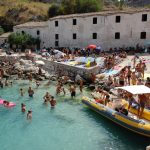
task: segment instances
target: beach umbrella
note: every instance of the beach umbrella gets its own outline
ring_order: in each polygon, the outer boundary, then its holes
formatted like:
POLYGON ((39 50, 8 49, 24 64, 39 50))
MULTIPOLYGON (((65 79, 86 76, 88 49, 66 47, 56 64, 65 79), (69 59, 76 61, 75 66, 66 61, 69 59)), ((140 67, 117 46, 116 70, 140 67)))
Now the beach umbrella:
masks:
POLYGON ((34 62, 39 65, 44 65, 45 63, 43 61, 39 60, 34 62))
POLYGON ((90 49, 96 49, 97 46, 92 44, 91 44, 87 47, 90 49))

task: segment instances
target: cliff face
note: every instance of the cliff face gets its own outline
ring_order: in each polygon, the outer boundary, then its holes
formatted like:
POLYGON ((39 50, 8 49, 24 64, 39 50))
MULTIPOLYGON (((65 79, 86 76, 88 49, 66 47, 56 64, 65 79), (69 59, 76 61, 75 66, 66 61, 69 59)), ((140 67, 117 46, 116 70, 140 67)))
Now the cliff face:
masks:
POLYGON ((150 5, 150 0, 128 0, 127 3, 129 6, 142 7, 148 5, 150 5))
POLYGON ((48 19, 48 15, 47 13, 49 8, 51 4, 44 3, 40 2, 33 2, 26 0, 3 0, 5 1, 0 1, 0 24, 4 29, 6 31, 11 31, 13 26, 19 24, 30 21, 44 21, 48 19))

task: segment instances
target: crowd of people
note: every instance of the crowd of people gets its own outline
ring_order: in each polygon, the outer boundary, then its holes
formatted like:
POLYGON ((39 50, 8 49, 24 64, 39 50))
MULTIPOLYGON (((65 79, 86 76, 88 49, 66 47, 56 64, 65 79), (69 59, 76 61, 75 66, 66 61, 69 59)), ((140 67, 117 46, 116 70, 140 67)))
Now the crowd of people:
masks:
MULTIPOLYGON (((148 77, 146 81, 144 81, 146 66, 145 62, 139 57, 140 56, 135 55, 132 60, 132 64, 126 66, 122 68, 118 74, 113 76, 108 76, 104 82, 105 85, 110 89, 114 87, 119 87, 129 85, 145 85, 150 88, 150 77, 149 79, 148 77)), ((65 98, 68 89, 71 97, 72 98, 76 97, 76 91, 78 86, 80 92, 82 93, 84 87, 84 83, 86 82, 86 84, 91 84, 95 85, 96 89, 95 91, 101 94, 101 95, 97 100, 96 98, 96 102, 106 105, 110 102, 111 96, 109 92, 101 87, 96 85, 95 80, 96 82, 96 75, 92 73, 91 72, 90 78, 86 81, 83 81, 82 78, 77 81, 74 80, 73 83, 69 83, 69 88, 67 89, 66 90, 65 85, 70 78, 68 77, 70 76, 65 76, 61 77, 58 75, 56 87, 56 96, 59 96, 62 92, 65 98)), ((120 51, 122 52, 115 52, 110 54, 106 53, 105 52, 101 53, 104 58, 104 66, 106 70, 108 70, 114 68, 116 64, 123 60, 123 59, 127 57, 127 53, 124 51, 120 51)), ((6 86, 12 85, 12 81, 8 81, 9 77, 6 76, 6 74, 10 75, 12 74, 12 70, 14 70, 14 66, 13 66, 15 62, 7 61, 2 61, 0 64, 0 76, 1 78, 0 83, 0 87, 3 88, 6 86)), ((64 58, 65 59, 68 55, 69 59, 71 57, 84 55, 87 56, 91 55, 94 52, 89 49, 86 50, 76 49, 72 55, 72 50, 66 49, 62 49, 63 52, 67 54, 64 58)), ((47 93, 43 96, 44 102, 42 103, 46 104, 50 104, 53 109, 55 107, 57 103, 54 96, 49 92, 45 92, 47 93)), ((139 97, 138 108, 138 116, 141 117, 145 106, 145 103, 143 103, 144 95, 140 95, 139 97)), ((38 80, 34 80, 32 73, 28 73, 28 80, 31 82, 35 81, 36 86, 37 90, 38 88, 42 83, 38 80)), ((126 97, 129 102, 129 106, 128 110, 130 109, 132 102, 133 98, 131 95, 125 96, 124 92, 122 95, 123 98, 126 97)), ((28 89, 28 94, 30 98, 33 98, 34 94, 34 90, 30 86, 28 89)), ((32 109, 30 109, 27 113, 27 119, 31 119, 32 117, 32 109)), ((23 102, 21 105, 21 110, 22 112, 26 112, 26 106, 23 102)), ((23 77, 23 73, 21 71, 17 71, 18 78, 22 78, 23 77)), ((20 87, 20 95, 23 97, 25 93, 24 89, 20 87)), ((40 67, 37 75, 42 75, 42 71, 40 67)), ((45 84, 50 87, 51 81, 52 80, 47 80, 49 81, 45 84)), ((119 109, 115 109, 118 111, 124 110, 123 106, 119 109)))

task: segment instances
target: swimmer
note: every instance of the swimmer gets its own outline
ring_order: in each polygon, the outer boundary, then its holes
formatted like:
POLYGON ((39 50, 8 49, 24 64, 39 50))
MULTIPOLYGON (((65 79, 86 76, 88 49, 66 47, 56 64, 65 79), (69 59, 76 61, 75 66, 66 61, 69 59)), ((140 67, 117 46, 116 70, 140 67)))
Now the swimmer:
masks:
POLYGON ((80 85, 79 86, 80 92, 82 92, 83 86, 83 80, 80 80, 80 85))
POLYGON ((48 93, 50 92, 46 92, 46 93, 43 98, 44 99, 44 103, 46 103, 50 101, 51 97, 52 96, 48 93))
POLYGON ((8 86, 8 80, 6 78, 5 82, 5 86, 8 86))
POLYGON ((33 97, 34 93, 34 92, 30 86, 28 90, 29 97, 33 97))
POLYGON ((38 88, 40 85, 40 83, 37 79, 36 81, 36 87, 38 88))
POLYGON ((26 111, 26 105, 22 103, 21 104, 21 111, 24 112, 26 111))
POLYGON ((27 120, 31 120, 32 118, 32 110, 30 110, 32 109, 28 110, 27 116, 27 120))
POLYGON ((54 108, 56 104, 56 101, 52 95, 50 102, 51 108, 54 108))
POLYGON ((9 102, 7 101, 3 101, 3 105, 6 107, 9 106, 9 102))
POLYGON ((23 96, 24 94, 22 87, 20 90, 20 95, 23 96))
POLYGON ((69 88, 71 95, 72 98, 76 96, 76 88, 75 83, 74 85, 70 85, 70 90, 69 88))

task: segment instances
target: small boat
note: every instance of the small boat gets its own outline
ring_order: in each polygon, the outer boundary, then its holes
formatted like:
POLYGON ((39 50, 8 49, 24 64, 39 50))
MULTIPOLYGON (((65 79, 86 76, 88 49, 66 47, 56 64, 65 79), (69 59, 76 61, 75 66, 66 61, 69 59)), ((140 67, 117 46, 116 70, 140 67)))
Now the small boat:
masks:
MULTIPOLYGON (((150 118, 150 114, 149 110, 145 109, 144 108, 144 113, 146 117, 143 117, 143 119, 139 119, 136 114, 138 112, 133 113, 132 110, 133 108, 135 112, 136 111, 133 107, 130 112, 127 113, 129 114, 125 114, 116 110, 115 107, 115 105, 119 103, 123 105, 126 103, 127 104, 128 104, 126 101, 118 98, 111 102, 106 105, 106 106, 102 104, 97 102, 95 99, 87 97, 83 97, 82 100, 83 103, 93 110, 117 124, 135 133, 148 137, 150 137, 150 123, 149 119, 144 119, 146 118, 150 118)), ((150 89, 147 89, 147 91, 145 91, 145 86, 144 88, 145 93, 150 93, 150 89)), ((142 91, 141 89, 139 93, 136 92, 138 92, 135 86, 136 94, 142 93, 142 91)), ((131 92, 133 91, 129 90, 127 90, 131 92)), ((127 106, 124 107, 127 108, 127 106)), ((138 88, 140 89, 139 86, 138 88)))

